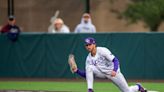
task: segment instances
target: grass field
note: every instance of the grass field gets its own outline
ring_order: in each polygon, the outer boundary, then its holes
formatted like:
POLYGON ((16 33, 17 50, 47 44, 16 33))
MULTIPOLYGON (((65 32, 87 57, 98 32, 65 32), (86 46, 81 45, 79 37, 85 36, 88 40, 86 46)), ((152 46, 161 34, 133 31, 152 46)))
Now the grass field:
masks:
MULTIPOLYGON (((44 91, 61 92, 87 92, 87 88, 86 83, 85 81, 75 82, 70 82, 72 81, 66 82, 61 81, 63 82, 61 82, 57 81, 59 82, 51 81, 53 82, 47 81, 40 81, 42 82, 36 81, 0 81, 0 90, 26 90, 41 91, 39 90, 44 91)), ((110 82, 95 82, 94 84, 94 88, 95 92, 120 92, 116 86, 115 86, 110 82)), ((141 83, 148 89, 151 90, 155 90, 159 92, 164 92, 164 83, 157 83, 147 82, 143 82, 145 83, 141 83)), ((135 84, 136 83, 130 82, 129 85, 135 84)))

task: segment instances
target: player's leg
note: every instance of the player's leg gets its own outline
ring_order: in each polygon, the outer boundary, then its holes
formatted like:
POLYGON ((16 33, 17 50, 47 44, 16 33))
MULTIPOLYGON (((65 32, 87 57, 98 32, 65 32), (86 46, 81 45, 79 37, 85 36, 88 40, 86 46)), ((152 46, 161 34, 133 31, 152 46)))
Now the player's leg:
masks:
POLYGON ((135 84, 139 87, 139 91, 142 92, 147 92, 147 90, 139 83, 135 84))
MULTIPOLYGON (((138 83, 135 85, 128 86, 128 84, 125 78, 121 72, 119 70, 118 73, 116 77, 118 79, 113 79, 118 82, 115 84, 118 85, 119 89, 123 92, 138 92, 138 91, 143 92, 147 92, 147 89, 146 91, 142 85, 138 83), (128 91, 128 90, 129 90, 130 91, 128 91)), ((112 78, 113 78, 113 77, 112 76, 112 78)))
POLYGON ((112 80, 113 83, 123 92, 138 92, 139 87, 136 85, 129 87, 126 80, 125 79, 122 73, 118 70, 118 71, 115 77, 111 77, 109 74, 107 77, 112 80))
POLYGON ((131 91, 132 92, 136 92, 136 89, 139 90, 137 92, 139 91, 142 92, 147 92, 147 91, 140 83, 136 83, 138 84, 130 86, 129 87, 131 91))
POLYGON ((86 77, 88 88, 88 92, 93 92, 93 86, 94 77, 102 78, 106 78, 106 75, 100 71, 94 66, 92 65, 90 65, 86 67, 86 77), (91 89, 92 91, 90 91, 91 89))
POLYGON ((83 71, 79 69, 76 69, 78 70, 74 72, 82 77, 86 78, 88 87, 88 92, 93 92, 93 85, 94 77, 102 78, 106 78, 106 75, 96 68, 95 66, 92 65, 88 66, 87 65, 86 71, 83 71))
POLYGON ((86 67, 86 78, 88 90, 88 92, 93 92, 93 83, 94 79, 93 72, 93 67, 94 66, 90 65, 86 67))

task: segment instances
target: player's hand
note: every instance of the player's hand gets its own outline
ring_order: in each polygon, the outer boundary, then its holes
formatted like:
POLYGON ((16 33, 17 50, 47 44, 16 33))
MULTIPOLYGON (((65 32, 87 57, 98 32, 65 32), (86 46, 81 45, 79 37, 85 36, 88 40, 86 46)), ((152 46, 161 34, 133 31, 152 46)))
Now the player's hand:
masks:
POLYGON ((72 68, 72 72, 74 73, 77 72, 78 68, 77 67, 73 67, 75 68, 72 68))
POLYGON ((114 71, 112 71, 111 74, 112 77, 115 77, 116 76, 116 72, 114 71))

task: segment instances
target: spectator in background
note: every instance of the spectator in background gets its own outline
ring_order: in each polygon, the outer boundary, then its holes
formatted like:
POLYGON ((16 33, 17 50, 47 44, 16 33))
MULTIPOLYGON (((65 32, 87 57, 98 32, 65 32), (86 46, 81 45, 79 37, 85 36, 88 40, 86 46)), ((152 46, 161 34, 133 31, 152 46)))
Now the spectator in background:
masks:
POLYGON ((68 27, 66 26, 61 18, 58 18, 54 20, 53 29, 48 31, 50 32, 48 33, 70 33, 70 31, 68 27))
POLYGON ((76 26, 78 27, 76 27, 74 32, 77 33, 95 33, 96 32, 96 28, 95 27, 92 23, 90 14, 86 13, 84 13, 81 20, 81 23, 76 26))
POLYGON ((8 18, 8 23, 2 27, 0 31, 1 31, 2 34, 7 34, 8 38, 12 41, 14 42, 18 39, 20 32, 20 28, 16 25, 16 21, 15 16, 10 15, 8 18))

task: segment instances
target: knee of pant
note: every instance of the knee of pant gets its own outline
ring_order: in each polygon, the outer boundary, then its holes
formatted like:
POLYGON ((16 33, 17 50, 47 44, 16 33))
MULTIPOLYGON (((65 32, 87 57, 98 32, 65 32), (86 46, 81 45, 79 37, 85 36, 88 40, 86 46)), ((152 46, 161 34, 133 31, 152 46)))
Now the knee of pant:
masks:
POLYGON ((86 69, 87 72, 93 72, 93 67, 91 66, 87 66, 86 69))

